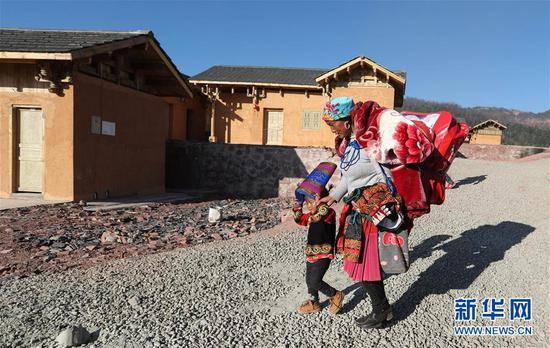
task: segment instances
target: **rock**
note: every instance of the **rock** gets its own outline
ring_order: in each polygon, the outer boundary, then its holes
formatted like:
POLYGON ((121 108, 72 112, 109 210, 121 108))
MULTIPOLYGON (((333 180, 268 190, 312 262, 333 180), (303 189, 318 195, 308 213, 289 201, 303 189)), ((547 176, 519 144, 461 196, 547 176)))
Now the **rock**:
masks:
POLYGON ((8 249, 0 251, 0 254, 5 254, 9 253, 14 249, 8 249))
POLYGON ((80 325, 75 326, 70 326, 61 332, 56 338, 56 342, 62 347, 72 347, 82 345, 87 343, 91 340, 91 336, 89 332, 84 328, 80 325))
POLYGON ((219 208, 209 208, 208 215, 208 221, 211 223, 215 223, 220 221, 221 219, 221 212, 219 208))
POLYGON ((148 244, 148 247, 152 249, 156 249, 161 247, 165 245, 165 243, 159 240, 150 240, 148 244))
POLYGON ((66 247, 66 243, 60 242, 56 242, 51 245, 52 250, 53 248, 58 249, 64 249, 66 247))
POLYGON ((223 238, 220 234, 216 233, 212 234, 211 237, 215 240, 223 240, 223 238))
POLYGON ((140 302, 141 302, 139 297, 135 296, 134 296, 128 300, 128 302, 132 308, 140 310, 141 308, 140 302))
POLYGON ((100 239, 102 244, 106 244, 115 243, 117 240, 118 239, 118 235, 113 231, 107 231, 102 234, 100 239))
POLYGON ((186 226, 188 227, 185 227, 184 231, 184 235, 190 235, 194 233, 195 229, 191 226, 186 226))

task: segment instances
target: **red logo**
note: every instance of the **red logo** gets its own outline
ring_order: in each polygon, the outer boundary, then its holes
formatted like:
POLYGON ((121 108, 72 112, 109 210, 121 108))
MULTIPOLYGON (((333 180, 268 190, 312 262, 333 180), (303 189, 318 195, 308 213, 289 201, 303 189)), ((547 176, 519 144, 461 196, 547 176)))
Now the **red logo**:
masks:
POLYGON ((397 235, 393 233, 386 232, 383 234, 383 238, 382 240, 384 245, 396 245, 403 246, 404 242, 404 239, 400 236, 397 235))

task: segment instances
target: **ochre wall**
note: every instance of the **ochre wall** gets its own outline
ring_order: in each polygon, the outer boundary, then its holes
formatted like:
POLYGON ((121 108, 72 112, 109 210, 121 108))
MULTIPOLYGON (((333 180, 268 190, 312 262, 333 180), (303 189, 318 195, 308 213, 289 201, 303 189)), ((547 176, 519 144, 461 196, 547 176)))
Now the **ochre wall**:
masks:
POLYGON ((187 109, 182 101, 177 98, 173 97, 166 97, 162 98, 169 104, 169 138, 174 139, 185 140, 187 136, 187 109))
POLYGON ((264 120, 265 114, 269 109, 283 110, 283 145, 327 145, 333 142, 333 136, 328 128, 323 125, 317 130, 301 130, 302 111, 308 109, 314 109, 321 110, 326 101, 325 97, 318 95, 305 96, 304 92, 284 92, 283 97, 277 92, 268 91, 265 98, 261 98, 259 104, 260 110, 255 110, 251 98, 243 94, 236 94, 222 93, 216 104, 216 134, 219 142, 251 144, 264 144, 264 120))
MULTIPOLYGON (((265 136, 265 114, 270 109, 283 110, 283 145, 300 146, 325 146, 332 147, 334 143, 334 136, 322 121, 319 129, 302 129, 302 114, 304 110, 322 110, 329 97, 316 94, 305 95, 304 91, 284 91, 282 97, 278 91, 267 91, 265 98, 259 98, 259 110, 254 109, 251 98, 241 93, 232 94, 228 93, 221 93, 216 103, 216 134, 219 142, 250 144, 263 144, 265 136)), ((340 96, 350 96, 356 101, 374 100, 386 107, 393 107, 394 89, 385 87, 364 87, 344 88, 334 88, 332 98, 340 96)))
POLYGON ((500 145, 501 143, 501 139, 502 139, 501 135, 497 135, 479 134, 475 133, 471 135, 470 142, 472 144, 483 144, 496 145, 500 145))
POLYGON ((76 141, 74 151, 75 177, 75 199, 92 199, 95 192, 101 200, 108 189, 110 196, 119 196, 165 192, 165 143, 168 137, 169 127, 169 105, 161 98, 78 73, 74 76, 75 122, 75 137, 76 141), (92 115, 101 117, 102 121, 116 122, 116 136, 94 134, 91 133, 91 119, 92 115))
POLYGON ((37 68, 32 64, 12 64, 0 63, 0 197, 9 197, 16 189, 16 154, 15 147, 16 135, 12 132, 14 125, 14 108, 20 106, 30 106, 42 109, 44 121, 44 146, 43 195, 44 199, 72 200, 74 192, 73 181, 73 88, 65 89, 63 97, 47 91, 47 84, 35 82, 34 77, 37 68))
POLYGON ((207 134, 205 128, 205 119, 206 111, 200 101, 200 96, 198 91, 195 91, 196 96, 193 98, 187 98, 183 99, 174 97, 165 97, 164 100, 171 105, 170 109, 169 128, 169 139, 186 140, 192 140, 196 141, 200 140, 207 141, 207 134), (191 119, 187 118, 191 115, 191 119))
POLYGON ((394 88, 390 86, 386 87, 387 86, 373 87, 337 87, 332 90, 331 94, 331 98, 334 98, 342 96, 347 96, 352 97, 355 102, 360 101, 374 100, 382 106, 389 108, 394 108, 394 88))

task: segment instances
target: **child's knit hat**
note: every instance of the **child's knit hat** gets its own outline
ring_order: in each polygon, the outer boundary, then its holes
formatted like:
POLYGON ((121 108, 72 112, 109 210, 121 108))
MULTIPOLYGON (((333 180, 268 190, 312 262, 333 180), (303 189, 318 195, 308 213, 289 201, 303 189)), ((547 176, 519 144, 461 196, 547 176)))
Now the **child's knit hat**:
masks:
POLYGON ((336 164, 329 162, 322 162, 316 167, 298 187, 295 191, 295 196, 299 202, 303 202, 306 196, 312 199, 316 199, 316 195, 320 197, 325 189, 326 184, 328 183, 336 168, 336 164))

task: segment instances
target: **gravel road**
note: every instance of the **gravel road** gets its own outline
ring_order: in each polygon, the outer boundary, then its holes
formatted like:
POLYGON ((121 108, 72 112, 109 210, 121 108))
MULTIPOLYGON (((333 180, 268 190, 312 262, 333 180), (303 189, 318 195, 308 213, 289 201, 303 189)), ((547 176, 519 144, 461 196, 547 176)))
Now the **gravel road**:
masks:
POLYGON ((55 347, 54 337, 68 324, 80 324, 96 333, 96 340, 87 347, 320 347, 516 347, 550 347, 548 290, 550 286, 549 257, 550 158, 534 161, 510 162, 490 162, 457 159, 450 173, 458 183, 458 188, 451 190, 444 205, 433 209, 431 214, 418 220, 412 236, 412 266, 408 273, 387 278, 387 291, 398 320, 383 330, 364 331, 353 324, 353 318, 368 312, 370 305, 363 291, 342 275, 340 261, 333 263, 327 277, 329 283, 347 291, 344 313, 332 317, 327 311, 307 316, 294 313, 295 308, 305 297, 303 245, 306 233, 291 224, 243 238, 217 242, 131 259, 113 261, 93 268, 7 280, 0 284, 0 347, 55 347), (531 325, 535 332, 530 336, 494 337, 453 335, 454 318, 453 299, 466 297, 481 299, 491 297, 531 297, 533 301, 533 320, 529 322, 476 320, 472 325, 531 325))

